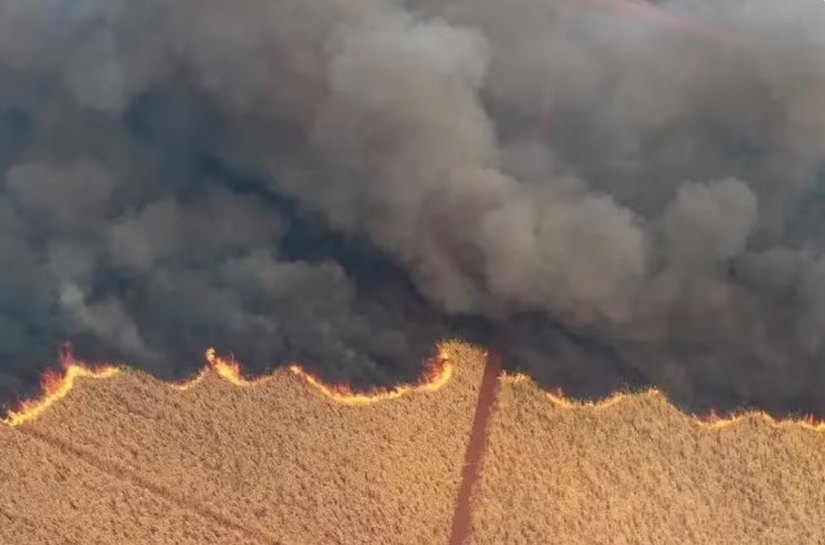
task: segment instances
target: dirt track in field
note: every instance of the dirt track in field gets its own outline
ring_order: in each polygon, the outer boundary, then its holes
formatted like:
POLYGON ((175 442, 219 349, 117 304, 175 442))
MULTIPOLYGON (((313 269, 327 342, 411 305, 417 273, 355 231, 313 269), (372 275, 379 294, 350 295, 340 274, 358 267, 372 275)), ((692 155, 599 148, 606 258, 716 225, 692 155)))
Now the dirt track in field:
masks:
MULTIPOLYGON (((363 406, 346 406, 324 397, 317 389, 285 370, 249 387, 238 387, 212 374, 188 391, 178 391, 145 375, 128 372, 103 380, 81 381, 69 395, 37 419, 17 427, 0 426, 0 543, 43 544, 271 545, 386 544, 423 545, 448 544, 482 378, 483 351, 451 343, 446 348, 457 368, 453 379, 442 389, 363 406)), ((569 408, 557 404, 529 380, 502 379, 489 423, 488 443, 471 500, 472 512, 470 544, 481 545, 526 544, 548 545, 651 544, 825 545, 825 434, 794 424, 779 427, 756 417, 716 430, 700 424, 656 394, 632 395, 610 406, 569 408)))
POLYGON ((491 423, 490 438, 481 485, 474 504, 474 545, 513 544, 582 545, 656 544, 671 545, 825 545, 825 433, 790 424, 779 427, 755 415, 728 426, 712 428, 677 410, 662 396, 654 392, 629 396, 603 406, 570 408, 557 405, 530 381, 504 381, 500 390, 497 409, 491 423))

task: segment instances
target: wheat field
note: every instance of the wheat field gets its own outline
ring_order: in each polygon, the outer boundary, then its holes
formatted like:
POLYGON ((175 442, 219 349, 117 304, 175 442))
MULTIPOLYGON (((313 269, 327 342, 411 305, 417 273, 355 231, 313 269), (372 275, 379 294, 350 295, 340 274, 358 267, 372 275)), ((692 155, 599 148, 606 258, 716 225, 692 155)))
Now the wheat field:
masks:
MULTIPOLYGON (((438 391, 412 394, 370 405, 348 406, 326 398, 316 388, 284 369, 248 387, 235 386, 213 374, 183 392, 148 376, 128 370, 105 380, 85 380, 37 419, 16 427, 0 426, 0 544, 303 545, 446 545, 484 359, 482 350, 450 342, 444 348, 457 368, 451 381, 438 391)), ((755 417, 717 430, 699 424, 656 394, 632 396, 605 408, 561 408, 529 380, 501 382, 481 479, 474 497, 472 544, 600 545, 643 544, 825 544, 825 434, 793 425, 777 427, 755 417)))
POLYGON ((825 545, 825 433, 806 429, 796 423, 777 427, 756 415, 727 426, 711 428, 678 410, 656 391, 628 396, 601 407, 559 407, 530 380, 503 381, 492 422, 484 472, 474 506, 473 545, 516 544, 566 545, 825 545))

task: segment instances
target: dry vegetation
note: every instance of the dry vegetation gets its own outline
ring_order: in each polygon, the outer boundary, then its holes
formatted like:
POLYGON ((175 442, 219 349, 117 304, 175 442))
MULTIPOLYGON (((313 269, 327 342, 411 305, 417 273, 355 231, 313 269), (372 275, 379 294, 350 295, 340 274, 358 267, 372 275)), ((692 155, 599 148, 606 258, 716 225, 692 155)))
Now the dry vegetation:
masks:
MULTIPOLYGON (((481 371, 482 352, 458 345, 448 345, 458 370, 452 381, 436 393, 419 393, 368 406, 346 406, 330 401, 286 370, 244 389, 213 376, 183 393, 144 375, 128 372, 102 381, 84 381, 40 418, 16 428, 0 427, 0 544, 273 545, 429 545, 446 544, 481 371)), ((756 418, 722 429, 704 428, 657 395, 635 396, 603 409, 557 407, 532 382, 504 382, 492 420, 491 439, 475 503, 473 545, 616 545, 629 544, 698 545, 825 545, 825 434, 793 426, 778 428, 756 418)))
POLYGON ((53 445, 37 437, 0 425, 0 448, 4 462, 0 472, 0 543, 25 545, 54 544, 132 544, 147 543, 193 545, 220 543, 243 545, 257 543, 235 529, 213 524, 202 515, 188 510, 142 486, 139 480, 124 478, 118 472, 79 457, 57 445, 53 445))
POLYGON ((438 392, 416 394, 373 405, 350 407, 332 402, 285 370, 249 388, 238 388, 212 375, 189 391, 179 392, 142 374, 124 373, 103 381, 85 381, 39 419, 17 428, 0 427, 0 456, 7 461, 0 484, 0 512, 15 520, 15 525, 0 525, 0 543, 29 543, 25 518, 42 521, 75 544, 203 544, 282 543, 287 545, 364 544, 431 545, 447 541, 464 450, 472 418, 481 357, 466 348, 456 347, 450 351, 459 366, 453 380, 438 392))
POLYGON ((530 381, 515 383, 505 381, 499 395, 498 408, 492 419, 491 440, 474 512, 474 545, 526 544, 557 545, 681 545, 825 545, 825 433, 806 430, 796 425, 777 428, 755 417, 722 429, 710 429, 677 410, 658 394, 632 396, 605 408, 584 407, 571 409, 558 407, 530 381))

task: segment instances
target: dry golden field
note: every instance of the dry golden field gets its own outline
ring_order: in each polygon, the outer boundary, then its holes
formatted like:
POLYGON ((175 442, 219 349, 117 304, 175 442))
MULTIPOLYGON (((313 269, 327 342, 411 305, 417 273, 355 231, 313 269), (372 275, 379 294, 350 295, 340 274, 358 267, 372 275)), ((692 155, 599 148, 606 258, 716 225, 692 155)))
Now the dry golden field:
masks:
POLYGON ((68 396, 35 420, 16 427, 0 426, 0 456, 6 462, 0 471, 0 515, 14 522, 0 525, 0 543, 155 544, 282 544, 286 545, 359 544, 446 544, 464 451, 474 408, 481 356, 466 348, 456 347, 450 352, 457 368, 452 380, 436 393, 415 393, 373 405, 348 406, 330 400, 285 369, 247 388, 235 386, 213 374, 183 392, 143 375, 127 371, 105 380, 81 380, 68 396))
MULTIPOLYGON (((417 392, 372 404, 352 406, 333 401, 286 368, 249 386, 237 386, 213 373, 183 391, 131 370, 100 380, 83 380, 38 418, 14 427, 0 424, 0 544, 154 545, 375 545, 446 545, 481 374, 483 352, 452 343, 444 347, 456 369, 453 378, 437 392, 417 392)), ((717 430, 701 425, 656 394, 634 395, 605 407, 561 407, 531 382, 503 379, 491 425, 490 441, 474 503, 473 545, 769 544, 825 545, 825 434, 795 424, 779 427, 754 417, 717 430)))
POLYGON ((482 480, 474 506, 473 545, 519 544, 564 545, 825 545, 825 433, 793 424, 778 427, 755 415, 727 426, 712 428, 675 409, 665 398, 654 392, 624 397, 600 407, 560 407, 530 381, 503 381, 491 426, 490 439, 482 480))

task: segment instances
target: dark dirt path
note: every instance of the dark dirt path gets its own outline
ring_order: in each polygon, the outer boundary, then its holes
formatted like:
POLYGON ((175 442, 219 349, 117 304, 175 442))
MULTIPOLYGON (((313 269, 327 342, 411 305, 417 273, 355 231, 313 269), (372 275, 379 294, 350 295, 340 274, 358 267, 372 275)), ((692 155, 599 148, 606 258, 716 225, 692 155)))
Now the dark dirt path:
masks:
POLYGON ((463 545, 467 543, 471 531, 472 513, 472 493, 480 475, 483 457, 486 449, 488 432, 488 424, 497 396, 499 385, 498 377, 502 368, 502 360, 503 344, 501 340, 496 340, 488 352, 474 417, 462 471, 462 478, 457 498, 450 536, 449 545, 463 545))

